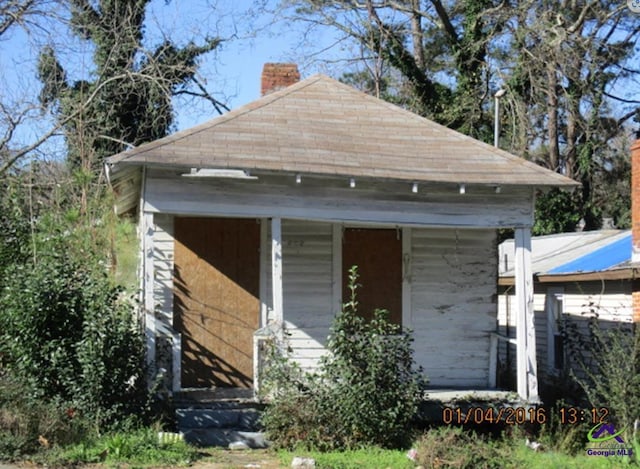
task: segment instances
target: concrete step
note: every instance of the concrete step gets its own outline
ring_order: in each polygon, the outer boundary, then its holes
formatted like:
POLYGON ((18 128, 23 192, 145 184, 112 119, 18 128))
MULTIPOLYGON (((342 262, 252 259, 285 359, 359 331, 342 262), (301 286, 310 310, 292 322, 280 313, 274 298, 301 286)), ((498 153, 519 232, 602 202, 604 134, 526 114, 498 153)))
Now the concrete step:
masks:
POLYGON ((172 405, 174 409, 260 409, 258 410, 264 409, 265 405, 251 400, 227 400, 209 401, 205 402, 189 400, 180 400, 172 399, 172 405))
POLYGON ((255 402, 255 396, 253 390, 241 388, 216 388, 214 389, 184 389, 178 392, 174 393, 173 398, 174 402, 183 402, 195 404, 204 404, 223 401, 238 402, 255 402))
POLYGON ((220 389, 189 389, 174 394, 172 401, 175 412, 176 426, 187 442, 199 446, 212 446, 246 448, 264 448, 268 446, 259 421, 261 412, 265 406, 255 401, 252 390, 232 388, 222 388, 220 389))
POLYGON ((222 447, 241 446, 254 449, 269 447, 265 437, 262 432, 254 432, 229 429, 210 428, 208 429, 197 428, 195 429, 186 429, 181 432, 184 436, 185 441, 191 444, 205 447, 209 446, 222 447))
POLYGON ((224 407, 204 408, 180 408, 175 411, 177 427, 182 430, 191 429, 206 429, 210 428, 243 430, 246 431, 257 431, 261 429, 259 422, 260 416, 260 410, 250 407, 244 407, 222 406, 224 407))

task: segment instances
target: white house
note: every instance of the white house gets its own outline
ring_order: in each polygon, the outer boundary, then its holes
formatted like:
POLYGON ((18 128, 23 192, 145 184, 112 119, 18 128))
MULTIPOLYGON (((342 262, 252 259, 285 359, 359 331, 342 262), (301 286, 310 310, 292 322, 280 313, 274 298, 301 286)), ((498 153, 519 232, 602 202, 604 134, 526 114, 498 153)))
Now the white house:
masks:
POLYGON ((362 276, 361 311, 380 307, 390 309, 394 320, 414 330, 416 361, 423 367, 433 387, 494 389, 498 336, 496 332, 498 285, 497 228, 515 228, 515 266, 518 392, 523 399, 538 400, 530 245, 535 191, 541 188, 576 186, 573 181, 319 74, 299 82, 296 67, 288 64, 266 64, 262 88, 279 88, 255 101, 209 122, 108 158, 107 166, 118 213, 139 210, 142 238, 144 307, 151 364, 171 370, 173 389, 223 387, 254 388, 255 332, 270 324, 287 328, 295 358, 311 369, 322 354, 332 319, 344 300, 347 268, 356 263, 362 276))

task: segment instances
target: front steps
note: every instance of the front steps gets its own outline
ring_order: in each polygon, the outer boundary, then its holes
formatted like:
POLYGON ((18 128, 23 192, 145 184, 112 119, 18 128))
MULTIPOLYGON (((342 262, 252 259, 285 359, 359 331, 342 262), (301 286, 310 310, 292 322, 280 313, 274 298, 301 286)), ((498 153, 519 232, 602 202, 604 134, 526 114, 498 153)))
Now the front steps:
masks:
POLYGON ((239 389, 219 389, 217 390, 187 390, 176 393, 173 399, 177 428, 187 442, 200 446, 213 446, 233 448, 264 448, 268 446, 261 428, 259 420, 263 406, 255 401, 251 390, 239 389))

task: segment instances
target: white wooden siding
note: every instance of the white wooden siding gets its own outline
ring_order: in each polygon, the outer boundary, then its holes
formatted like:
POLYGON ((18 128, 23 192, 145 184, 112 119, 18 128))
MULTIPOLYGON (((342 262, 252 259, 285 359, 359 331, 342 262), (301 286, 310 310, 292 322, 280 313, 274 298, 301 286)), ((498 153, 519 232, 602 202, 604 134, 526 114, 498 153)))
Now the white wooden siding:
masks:
POLYGON ((282 226, 283 248, 283 269, 284 315, 289 344, 292 350, 292 357, 306 370, 311 371, 316 368, 319 358, 326 353, 324 346, 334 314, 332 303, 332 224, 289 220, 283 220, 282 226))
POLYGON ((488 386, 488 378, 490 333, 495 331, 496 319, 496 295, 497 253, 496 232, 491 230, 423 229, 413 228, 412 232, 411 289, 412 316, 415 341, 416 362, 423 367, 430 384, 436 386, 488 386))
MULTIPOLYGON (((416 359, 433 386, 488 386, 489 334, 496 329, 496 239, 494 230, 463 230, 413 227, 411 231, 411 248, 407 262, 409 279, 411 283, 412 326, 414 330, 416 359)), ((333 258, 334 236, 340 236, 342 232, 330 223, 284 219, 282 223, 284 317, 293 356, 306 370, 314 370, 325 351, 324 347, 336 309, 333 287, 336 265, 333 258)), ((154 294, 157 318, 170 329, 173 317, 173 215, 156 214, 154 240, 154 294)), ((266 304, 271 310, 271 266, 270 241, 260 248, 269 250, 261 275, 266 275, 266 304)))
MULTIPOLYGON (((549 284, 549 286, 564 287, 565 291, 562 296, 562 309, 564 319, 575 325, 579 333, 585 337, 589 336, 589 319, 598 314, 600 327, 605 328, 617 327, 622 324, 631 324, 633 319, 632 300, 630 286, 609 285, 596 282, 579 284, 572 282, 565 284, 549 284)), ((553 384, 549 380, 549 376, 552 357, 548 356, 547 314, 545 310, 546 287, 542 284, 535 287, 537 292, 534 296, 535 319, 538 366, 541 384, 553 384)), ((511 337, 515 337, 515 310, 516 306, 513 291, 499 296, 499 311, 498 316, 500 332, 504 334, 508 330, 511 337), (508 319, 507 315, 507 303, 512 310, 508 319)), ((502 364, 508 366, 511 373, 515 373, 515 348, 510 348, 511 363, 507 363, 506 345, 502 341, 499 345, 499 356, 502 364)))
POLYGON ((174 259, 174 243, 173 216, 166 214, 154 214, 153 245, 153 299, 155 323, 156 347, 155 370, 165 369, 163 385, 168 389, 177 389, 179 385, 179 373, 174 377, 174 370, 179 369, 174 367, 175 343, 174 331, 172 326, 173 318, 173 281, 174 259))
POLYGON ((154 240, 154 298, 156 317, 170 327, 173 320, 173 293, 174 245, 173 216, 166 214, 156 214, 154 218, 155 225, 154 240))
POLYGON ((280 217, 284 219, 310 219, 351 223, 355 222, 400 225, 456 226, 467 227, 504 227, 527 226, 532 223, 532 206, 533 192, 529 189, 505 187, 499 194, 491 187, 475 186, 467 187, 466 194, 459 194, 456 186, 430 186, 417 194, 411 193, 410 184, 388 183, 375 184, 358 180, 356 188, 350 189, 347 182, 307 177, 301 184, 295 184, 292 177, 260 176, 258 180, 225 180, 221 178, 209 180, 180 177, 180 171, 148 169, 145 211, 208 216, 280 217))
POLYGON ((565 293, 563 297, 564 309, 565 314, 585 317, 597 312, 600 322, 632 322, 633 318, 633 314, 631 292, 627 293, 614 293, 612 294, 606 293, 606 288, 605 291, 591 294, 565 293))

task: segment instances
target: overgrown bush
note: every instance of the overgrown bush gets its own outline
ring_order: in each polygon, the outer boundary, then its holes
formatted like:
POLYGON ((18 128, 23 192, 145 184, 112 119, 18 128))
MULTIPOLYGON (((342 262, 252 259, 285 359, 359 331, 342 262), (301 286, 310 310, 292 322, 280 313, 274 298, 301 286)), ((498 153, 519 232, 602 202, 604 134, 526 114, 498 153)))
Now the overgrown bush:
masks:
POLYGON ((76 442, 86 434, 86 429, 83 421, 76 419, 67 406, 58 399, 46 400, 34 397, 36 392, 29 393, 30 386, 7 373, 0 372, 0 460, 13 460, 26 454, 30 454, 41 448, 48 448, 54 445, 62 445, 76 442))
POLYGON ((121 291, 110 282, 104 267, 90 261, 83 264, 65 253, 59 251, 38 256, 37 262, 11 266, 7 271, 0 296, 0 353, 3 357, 5 371, 25 383, 31 398, 46 401, 61 401, 75 413, 94 422, 97 426, 114 423, 131 413, 139 413, 146 400, 146 385, 144 375, 144 346, 141 333, 131 314, 133 307, 122 299, 121 291))
POLYGON ((266 388, 272 392, 273 400, 262 418, 271 442, 277 447, 294 447, 298 445, 319 449, 351 448, 372 445, 391 448, 409 445, 411 436, 411 421, 417 411, 423 379, 413 360, 411 333, 390 322, 386 311, 376 310, 373 321, 367 322, 358 314, 357 289, 357 268, 350 270, 350 300, 335 317, 327 347, 329 352, 322 360, 317 375, 303 374, 288 358, 281 356, 273 360, 267 376, 271 375, 271 385, 266 388))
POLYGON ((502 453, 500 446, 488 438, 484 438, 473 432, 460 427, 445 426, 429 430, 415 442, 415 462, 424 468, 448 468, 455 469, 496 468, 496 469, 505 467, 505 460, 509 460, 502 453))
POLYGON ((577 330, 569 328, 571 338, 570 351, 572 358, 580 367, 572 374, 582 388, 591 406, 595 408, 606 408, 611 412, 607 419, 613 421, 622 428, 632 431, 635 419, 640 418, 640 333, 628 325, 621 324, 615 327, 604 329, 596 316, 589 321, 589 332, 587 336, 580 335, 577 330))

